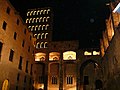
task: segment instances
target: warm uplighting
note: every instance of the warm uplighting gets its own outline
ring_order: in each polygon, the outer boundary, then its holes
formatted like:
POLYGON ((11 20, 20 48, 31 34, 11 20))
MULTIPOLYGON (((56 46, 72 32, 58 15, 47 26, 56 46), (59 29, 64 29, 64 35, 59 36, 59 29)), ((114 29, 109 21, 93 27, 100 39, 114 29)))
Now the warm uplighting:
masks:
POLYGON ((100 55, 100 52, 94 51, 93 50, 93 55, 100 55))
POLYGON ((44 89, 44 84, 41 84, 36 82, 36 83, 33 84, 34 88, 38 90, 41 89, 39 90, 43 89, 42 90, 44 89))
POLYGON ((64 52, 63 55, 63 60, 76 60, 76 52, 72 51, 66 51, 68 52, 64 52))
POLYGON ((59 60, 60 58, 60 53, 56 52, 51 52, 49 55, 49 60, 51 61, 55 60, 59 60))
POLYGON ((85 50, 84 55, 92 55, 92 53, 87 51, 86 51, 85 50))
POLYGON ((36 53, 35 56, 35 61, 45 61, 46 54, 44 53, 36 53))

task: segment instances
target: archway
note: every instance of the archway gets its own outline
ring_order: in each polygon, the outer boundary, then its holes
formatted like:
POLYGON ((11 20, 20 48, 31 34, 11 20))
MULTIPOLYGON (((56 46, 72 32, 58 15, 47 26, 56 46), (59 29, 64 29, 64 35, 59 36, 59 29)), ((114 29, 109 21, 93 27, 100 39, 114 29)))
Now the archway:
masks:
MULTIPOLYGON (((97 68, 101 69, 101 68, 97 61, 90 59, 88 60, 87 60, 81 64, 80 71, 80 90, 87 90, 85 89, 86 83, 85 85, 85 80, 87 80, 87 83, 89 83, 88 79, 90 77, 87 76, 84 76, 84 71, 88 64, 89 66, 90 64, 94 67, 93 69, 97 67, 97 68), (86 79, 85 77, 86 77, 88 78, 86 79), (94 65, 92 65, 92 64, 93 64, 94 65)), ((93 74, 92 71, 91 73, 93 74)))
POLYGON ((103 84, 101 80, 100 81, 99 79, 95 81, 95 89, 97 90, 98 89, 99 90, 103 88, 103 84))

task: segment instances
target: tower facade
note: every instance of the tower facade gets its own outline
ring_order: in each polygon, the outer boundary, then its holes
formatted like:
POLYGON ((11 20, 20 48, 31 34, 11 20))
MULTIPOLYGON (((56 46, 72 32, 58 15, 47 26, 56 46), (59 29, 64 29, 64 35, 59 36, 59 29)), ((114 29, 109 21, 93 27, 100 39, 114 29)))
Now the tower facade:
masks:
POLYGON ((53 17, 51 8, 47 7, 43 8, 31 9, 29 9, 27 13, 27 17, 26 22, 30 31, 32 32, 34 37, 37 39, 34 45, 35 45, 36 49, 40 49, 40 50, 48 48, 48 43, 51 41, 52 37, 52 24, 53 20, 52 16, 53 17))

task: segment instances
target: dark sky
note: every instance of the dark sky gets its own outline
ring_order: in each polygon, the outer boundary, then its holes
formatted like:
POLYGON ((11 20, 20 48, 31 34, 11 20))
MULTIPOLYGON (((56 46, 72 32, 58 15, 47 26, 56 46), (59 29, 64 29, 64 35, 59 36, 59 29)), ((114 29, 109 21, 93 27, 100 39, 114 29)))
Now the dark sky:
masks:
POLYGON ((88 48, 95 47, 95 48, 99 47, 99 40, 101 37, 101 33, 105 28, 105 20, 107 17, 109 13, 108 7, 105 5, 110 1, 106 0, 10 0, 13 5, 23 18, 24 20, 26 13, 27 9, 30 8, 34 8, 39 7, 37 8, 46 7, 48 6, 53 8, 54 13, 54 17, 53 34, 53 40, 79 40, 80 42, 80 47, 83 48, 88 48))

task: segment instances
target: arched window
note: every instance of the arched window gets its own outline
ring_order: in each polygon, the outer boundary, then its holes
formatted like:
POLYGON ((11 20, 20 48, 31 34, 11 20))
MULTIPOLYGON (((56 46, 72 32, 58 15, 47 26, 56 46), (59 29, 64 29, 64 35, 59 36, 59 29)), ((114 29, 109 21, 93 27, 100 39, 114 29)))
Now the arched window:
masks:
POLYGON ((41 22, 42 18, 41 16, 39 19, 39 22, 41 22))
POLYGON ((39 18, 36 18, 36 23, 39 22, 39 18))
POLYGON ((50 9, 48 9, 47 12, 48 15, 50 10, 50 9))
POLYGON ((40 48, 40 43, 38 42, 37 41, 36 48, 40 48))
POLYGON ((63 60, 76 60, 76 52, 72 51, 67 51, 63 53, 63 60))
POLYGON ((33 18, 32 21, 32 23, 34 23, 36 18, 33 18))
POLYGON ((37 39, 41 38, 40 37, 40 32, 37 36, 37 39))
POLYGON ((43 10, 41 10, 40 12, 40 16, 42 14, 43 10))
POLYGON ((32 10, 30 13, 30 17, 33 13, 33 12, 32 10))
POLYGON ((33 15, 35 15, 37 11, 34 11, 33 15))
POLYGON ((30 22, 29 21, 28 17, 26 20, 26 23, 30 22))
POLYGON ((30 15, 30 11, 28 11, 27 14, 28 17, 30 15))
POLYGON ((32 26, 28 26, 29 30, 31 27, 32 26))
POLYGON ((34 37, 37 38, 37 34, 34 34, 34 37))
POLYGON ((45 38, 44 37, 44 33, 41 34, 41 39, 45 38))
POLYGON ((45 42, 44 44, 44 48, 47 48, 48 46, 48 42, 45 42))
POLYGON ((46 20, 47 23, 49 21, 47 20, 51 17, 47 17, 46 20))
POLYGON ((2 90, 9 90, 9 82, 6 78, 6 81, 5 79, 2 86, 2 90))
POLYGON ((29 23, 31 23, 32 19, 31 17, 29 20, 29 23))
POLYGON ((38 30, 42 29, 41 28, 41 25, 39 25, 38 30))
POLYGON ((45 25, 42 25, 42 30, 44 30, 45 25))
POLYGON ((47 39, 48 35, 48 33, 45 33, 45 39, 47 39))
POLYGON ((38 25, 35 26, 35 32, 38 28, 38 25))
POLYGON ((46 54, 44 53, 36 53, 35 56, 35 61, 45 61, 46 57, 46 54))
POLYGON ((33 31, 35 26, 32 26, 31 31, 33 31))
POLYGON ((47 30, 49 25, 48 23, 45 27, 45 30, 47 30))
POLYGON ((40 44, 40 48, 44 48, 44 43, 42 41, 40 44))
POLYGON ((51 61, 56 60, 60 60, 60 53, 58 52, 53 52, 49 53, 49 60, 51 61))
POLYGON ((44 22, 46 18, 47 17, 43 17, 42 23, 43 22, 44 22))
POLYGON ((40 10, 38 10, 37 13, 38 16, 40 14, 40 10))
POLYGON ((48 10, 44 10, 43 14, 46 14, 44 13, 48 10))

